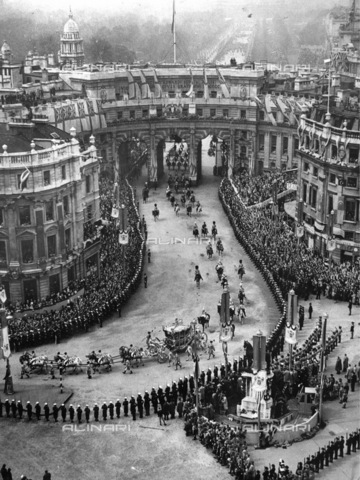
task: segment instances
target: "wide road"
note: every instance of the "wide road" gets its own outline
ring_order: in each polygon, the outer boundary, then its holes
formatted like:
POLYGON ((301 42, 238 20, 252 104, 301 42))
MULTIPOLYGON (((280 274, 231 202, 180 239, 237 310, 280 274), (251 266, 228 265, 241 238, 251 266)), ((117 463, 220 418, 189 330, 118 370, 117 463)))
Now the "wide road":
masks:
MULTIPOLYGON (((148 288, 142 285, 123 310, 121 319, 115 314, 101 329, 97 327, 85 335, 79 335, 58 345, 46 345, 37 349, 37 353, 43 353, 52 358, 57 351, 80 356, 85 362, 85 355, 92 350, 100 350, 116 355, 120 345, 145 345, 146 332, 153 329, 159 338, 163 338, 162 325, 172 324, 175 318, 181 318, 186 325, 205 308, 211 314, 209 338, 216 341, 216 359, 209 361, 202 355, 199 368, 206 369, 224 361, 218 338, 218 324, 217 303, 223 291, 215 275, 216 254, 212 260, 208 260, 205 251, 205 244, 193 244, 192 230, 195 220, 199 226, 205 221, 210 228, 214 220, 225 247, 223 262, 229 279, 231 294, 236 301, 239 281, 234 267, 242 257, 246 271, 243 281, 247 298, 247 318, 244 326, 236 325, 235 339, 229 345, 229 360, 243 353, 243 340, 252 338, 259 328, 267 335, 280 316, 267 286, 238 243, 218 199, 219 178, 212 175, 212 167, 204 167, 204 175, 201 185, 195 188, 195 194, 203 206, 203 213, 197 217, 188 218, 184 211, 177 217, 166 198, 164 182, 156 192, 151 191, 149 204, 139 206, 147 221, 149 234, 148 243, 152 253, 151 264, 146 263, 145 270, 148 276, 148 288), (194 265, 199 265, 204 280, 199 291, 194 282, 194 265), (151 213, 155 202, 160 208, 160 220, 154 223, 151 213)), ((48 467, 56 480, 156 478, 161 479, 205 478, 209 480, 228 477, 227 473, 202 446, 184 436, 182 420, 172 420, 166 429, 156 430, 147 427, 158 427, 158 418, 153 415, 142 420, 119 419, 126 431, 109 432, 64 432, 61 424, 50 424, 13 420, 1 422, 3 438, 1 460, 12 467, 16 478, 23 474, 35 479, 48 467)), ((173 368, 150 359, 145 361, 145 366, 135 370, 133 375, 124 375, 121 363, 115 363, 112 373, 97 374, 90 381, 84 372, 78 375, 65 375, 64 384, 75 391, 71 401, 75 406, 113 401, 157 387, 192 373, 194 366, 183 354, 182 359, 184 368, 176 373, 173 368)), ((41 375, 23 380, 19 378, 19 354, 14 354, 11 361, 16 393, 15 398, 27 402, 24 390, 27 383, 36 384, 40 392, 43 385, 53 385, 56 390, 60 382, 41 375)), ((140 193, 145 178, 139 180, 137 191, 140 193)))

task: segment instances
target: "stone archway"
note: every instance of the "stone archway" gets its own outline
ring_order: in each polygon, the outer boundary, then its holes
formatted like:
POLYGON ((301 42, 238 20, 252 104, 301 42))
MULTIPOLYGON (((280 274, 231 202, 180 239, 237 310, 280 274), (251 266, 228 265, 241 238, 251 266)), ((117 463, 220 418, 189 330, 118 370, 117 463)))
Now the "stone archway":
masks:
POLYGON ((142 163, 146 161, 149 149, 146 141, 143 135, 135 133, 136 134, 121 135, 120 140, 118 137, 118 142, 117 151, 118 157, 115 163, 115 178, 123 177, 130 173, 135 167, 141 168, 142 163))

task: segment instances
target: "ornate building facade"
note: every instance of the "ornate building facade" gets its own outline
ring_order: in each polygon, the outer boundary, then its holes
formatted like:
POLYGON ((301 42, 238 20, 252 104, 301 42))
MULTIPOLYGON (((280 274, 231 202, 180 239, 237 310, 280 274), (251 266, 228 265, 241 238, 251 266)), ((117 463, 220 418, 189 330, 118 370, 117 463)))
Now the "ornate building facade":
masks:
MULTIPOLYGON (((81 152, 74 128, 68 143, 57 139, 54 133, 50 139, 37 139, 32 141, 27 152, 12 151, 4 142, 0 156, 0 270, 1 282, 5 287, 10 302, 40 300, 65 289, 70 283, 99 269, 99 253, 100 241, 93 224, 99 217, 99 194, 98 181, 99 165, 93 137, 89 149, 81 152)), ((5 133, 3 139, 11 141, 10 135, 5 133)), ((31 123, 24 127, 31 128, 31 123)))
POLYGON ((342 128, 337 128, 330 124, 331 115, 327 114, 326 123, 322 124, 302 116, 299 127, 299 154, 300 158, 298 173, 297 219, 304 227, 304 239, 310 248, 315 248, 323 254, 328 255, 336 262, 355 261, 359 260, 360 240, 360 199, 359 194, 360 172, 360 131, 348 130, 346 120, 342 123, 342 128))

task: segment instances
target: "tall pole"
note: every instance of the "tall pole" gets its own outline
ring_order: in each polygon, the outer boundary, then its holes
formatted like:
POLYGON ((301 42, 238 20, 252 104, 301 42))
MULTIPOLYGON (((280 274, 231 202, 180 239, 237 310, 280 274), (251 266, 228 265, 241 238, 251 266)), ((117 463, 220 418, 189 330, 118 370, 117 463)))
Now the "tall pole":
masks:
POLYGON ((320 380, 320 387, 319 410, 319 423, 321 426, 323 419, 322 411, 323 405, 323 388, 324 380, 325 362, 325 358, 326 336, 326 331, 328 315, 327 313, 323 313, 322 335, 321 341, 322 345, 321 351, 320 368, 321 375, 320 380))
POLYGON ((1 342, 2 351, 4 360, 6 359, 6 371, 4 381, 5 379, 4 392, 8 395, 13 394, 14 392, 12 374, 11 376, 10 361, 9 363, 10 349, 8 339, 8 320, 12 317, 6 317, 6 311, 4 307, 4 302, 0 301, 0 313, 1 331, 2 335, 1 342))
POLYGON ((172 25, 173 39, 173 48, 174 60, 174 64, 175 64, 177 60, 176 55, 176 26, 175 17, 176 13, 175 6, 175 0, 173 0, 173 21, 172 25))

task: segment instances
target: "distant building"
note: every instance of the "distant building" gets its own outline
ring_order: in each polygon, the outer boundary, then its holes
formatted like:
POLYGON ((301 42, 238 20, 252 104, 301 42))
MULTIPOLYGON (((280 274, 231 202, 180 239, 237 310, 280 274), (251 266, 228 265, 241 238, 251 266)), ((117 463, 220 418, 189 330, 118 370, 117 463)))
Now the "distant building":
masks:
POLYGON ((84 55, 83 40, 80 36, 79 32, 79 28, 77 24, 73 19, 71 10, 69 14, 69 19, 66 23, 64 27, 63 33, 61 37, 60 42, 59 62, 63 70, 75 70, 83 66, 84 62, 84 55))
POLYGON ((13 89, 17 89, 21 87, 23 82, 22 73, 22 65, 19 63, 12 63, 12 52, 10 47, 5 40, 0 51, 0 91, 4 91, 13 89))

